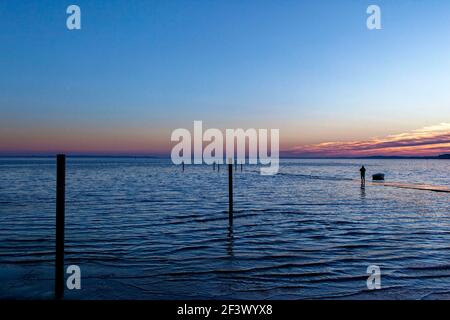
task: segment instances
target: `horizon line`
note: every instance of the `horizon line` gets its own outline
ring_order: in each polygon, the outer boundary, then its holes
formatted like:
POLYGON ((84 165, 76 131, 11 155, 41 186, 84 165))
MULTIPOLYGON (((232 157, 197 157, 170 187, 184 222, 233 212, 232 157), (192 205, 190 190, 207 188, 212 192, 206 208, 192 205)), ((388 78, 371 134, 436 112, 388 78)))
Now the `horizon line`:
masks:
MULTIPOLYGON (((60 153, 44 154, 0 154, 0 158, 52 158, 59 154, 64 154, 68 157, 73 158, 147 158, 170 159, 170 155, 152 154, 76 154, 64 153, 58 152, 60 153)), ((443 153, 445 154, 419 156, 397 155, 384 155, 362 156, 309 156, 281 155, 278 159, 450 159, 450 153, 443 153)), ((226 156, 222 159, 226 160, 226 156)), ((248 157, 245 158, 247 161, 248 157)))

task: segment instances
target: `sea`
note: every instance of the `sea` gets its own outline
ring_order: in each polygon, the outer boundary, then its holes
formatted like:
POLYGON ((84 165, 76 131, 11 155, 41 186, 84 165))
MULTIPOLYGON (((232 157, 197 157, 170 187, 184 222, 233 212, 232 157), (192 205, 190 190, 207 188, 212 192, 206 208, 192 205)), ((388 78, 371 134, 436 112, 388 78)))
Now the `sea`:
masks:
MULTIPOLYGON (((81 289, 65 290, 65 299, 359 299, 450 299, 450 193, 397 187, 369 181, 373 173, 384 173, 386 181, 406 185, 424 185, 450 187, 450 160, 395 159, 281 159, 279 173, 272 176, 260 175, 260 166, 247 164, 233 168, 234 218, 231 228, 228 219, 228 173, 225 164, 215 169, 210 165, 186 165, 184 171, 168 159, 131 157, 68 157, 66 173, 65 266, 77 265, 81 272, 81 289), (359 179, 359 169, 362 164, 367 168, 367 184, 362 188, 359 179), (375 269, 380 282, 377 290, 368 284, 375 269)), ((2 157, 0 161, 0 299, 54 299, 56 162, 52 157, 2 157)))

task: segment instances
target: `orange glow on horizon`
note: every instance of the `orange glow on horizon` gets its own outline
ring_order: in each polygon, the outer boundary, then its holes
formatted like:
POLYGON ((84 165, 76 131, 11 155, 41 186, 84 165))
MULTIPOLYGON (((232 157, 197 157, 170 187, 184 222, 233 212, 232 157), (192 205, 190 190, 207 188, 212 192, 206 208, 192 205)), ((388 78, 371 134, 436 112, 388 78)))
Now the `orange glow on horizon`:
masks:
MULTIPOLYGON (((34 128, 26 130, 2 131, 0 137, 0 154, 9 155, 17 154, 32 155, 61 153, 74 154, 99 155, 169 155, 173 144, 170 140, 171 129, 163 129, 159 128, 154 130, 117 128, 103 129, 38 129, 34 128)), ((450 152, 450 123, 441 123, 441 124, 407 132, 388 136, 384 138, 376 138, 346 142, 334 141, 300 145, 293 147, 287 147, 286 141, 292 141, 291 135, 284 140, 282 135, 280 143, 281 147, 280 154, 284 156, 315 157, 390 156, 434 156, 450 152)))

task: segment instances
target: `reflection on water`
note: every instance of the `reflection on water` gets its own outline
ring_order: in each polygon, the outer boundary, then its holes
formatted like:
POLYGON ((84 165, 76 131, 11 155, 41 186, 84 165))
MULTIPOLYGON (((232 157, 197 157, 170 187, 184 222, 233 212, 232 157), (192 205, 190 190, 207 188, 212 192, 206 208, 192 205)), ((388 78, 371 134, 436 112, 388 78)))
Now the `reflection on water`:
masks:
POLYGON ((362 186, 360 189, 361 200, 362 199, 363 201, 366 197, 366 191, 365 186, 362 186))
POLYGON ((228 231, 227 244, 227 253, 232 259, 233 255, 233 232, 232 227, 229 227, 228 231))
MULTIPOLYGON (((209 298, 278 299, 358 297, 369 298, 411 298, 434 297, 449 288, 450 194, 395 188, 367 183, 365 190, 359 187, 359 168, 364 163, 368 176, 375 172, 385 172, 387 181, 449 186, 450 161, 416 160, 350 160, 282 160, 279 176, 261 176, 257 167, 249 166, 235 173, 235 209, 233 230, 228 230, 227 195, 227 170, 217 172, 206 166, 186 166, 185 173, 167 160, 114 158, 94 159, 69 159, 67 164, 66 265, 78 264, 82 271, 82 290, 66 292, 68 298, 93 299, 174 299, 209 298), (366 290, 367 265, 381 266, 383 294, 366 290)), ((4 159, 0 160, 0 292, 0 298, 51 298, 53 289, 55 168, 53 159, 4 159)))

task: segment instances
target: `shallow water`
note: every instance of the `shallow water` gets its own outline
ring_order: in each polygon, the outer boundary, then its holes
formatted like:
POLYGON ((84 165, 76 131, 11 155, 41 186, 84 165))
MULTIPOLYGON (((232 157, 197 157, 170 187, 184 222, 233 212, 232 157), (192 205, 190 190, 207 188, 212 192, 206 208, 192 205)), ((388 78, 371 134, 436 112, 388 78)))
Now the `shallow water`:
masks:
MULTIPOLYGON (((389 182, 410 183, 450 186, 450 161, 442 160, 282 160, 279 174, 275 176, 261 176, 257 167, 248 165, 235 173, 235 216, 232 231, 228 230, 227 195, 227 172, 222 165, 219 172, 213 172, 211 166, 186 166, 185 172, 165 159, 131 158, 69 158, 67 166, 66 243, 66 265, 75 264, 82 268, 82 290, 66 290, 66 298, 81 299, 291 299, 312 298, 393 299, 448 298, 450 290, 450 194, 419 190, 401 189, 369 184, 362 190, 357 180, 361 163, 366 166, 368 175, 382 171, 389 182), (369 265, 378 265, 382 269, 381 290, 369 291, 366 285, 367 275, 366 270, 369 265)), ((0 298, 52 298, 54 253, 55 173, 54 158, 0 158, 0 298)))

